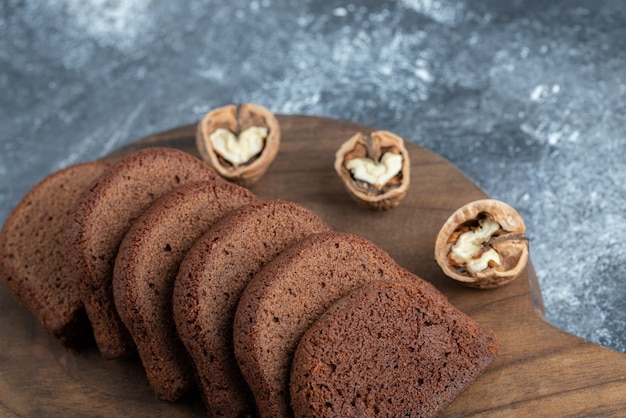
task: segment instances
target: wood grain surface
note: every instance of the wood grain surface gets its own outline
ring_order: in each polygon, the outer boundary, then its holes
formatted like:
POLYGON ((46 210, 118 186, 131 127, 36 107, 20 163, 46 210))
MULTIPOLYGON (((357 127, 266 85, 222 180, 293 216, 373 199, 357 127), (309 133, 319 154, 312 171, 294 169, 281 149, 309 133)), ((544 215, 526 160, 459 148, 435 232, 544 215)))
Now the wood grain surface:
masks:
MULTIPOLYGON (((626 409, 626 355, 592 344, 553 327, 544 320, 540 292, 532 265, 513 283, 495 290, 477 290, 464 287, 444 277, 433 259, 434 243, 438 230, 452 212, 468 202, 486 197, 484 193, 448 162, 434 154, 413 144, 407 144, 411 159, 411 187, 405 200, 399 207, 387 212, 371 212, 357 206, 346 193, 333 168, 335 150, 357 130, 368 131, 372 128, 345 121, 315 117, 278 115, 284 137, 278 155, 267 174, 251 190, 261 198, 291 200, 310 208, 336 229, 364 236, 388 251, 399 264, 434 284, 453 304, 479 322, 495 331, 499 341, 499 356, 486 372, 444 412, 444 416, 586 416, 624 416, 626 409)), ((196 392, 179 402, 169 403, 156 400, 147 382, 138 358, 103 361, 94 347, 79 353, 69 352, 51 340, 28 312, 14 301, 4 286, 0 286, 0 416, 125 416, 173 417, 204 416, 206 412, 196 392)), ((135 149, 151 146, 175 147, 197 155, 194 139, 195 124, 144 138, 106 157, 114 162, 135 149)))

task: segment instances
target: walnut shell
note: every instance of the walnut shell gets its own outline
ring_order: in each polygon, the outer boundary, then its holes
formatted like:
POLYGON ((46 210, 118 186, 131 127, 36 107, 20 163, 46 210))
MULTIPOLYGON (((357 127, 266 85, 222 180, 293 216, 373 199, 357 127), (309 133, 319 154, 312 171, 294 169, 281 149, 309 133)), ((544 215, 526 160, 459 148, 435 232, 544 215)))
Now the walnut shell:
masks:
POLYGON ((334 166, 337 173, 343 182, 346 190, 356 203, 366 208, 379 211, 392 209, 399 205, 406 195, 410 182, 410 159, 402 138, 390 132, 380 130, 367 134, 358 132, 345 142, 341 146, 336 153, 334 166), (377 163, 381 161, 382 156, 388 152, 400 155, 402 158, 401 171, 391 179, 379 187, 367 182, 356 179, 346 165, 351 160, 355 158, 365 158, 377 163))
POLYGON ((257 182, 266 172, 278 153, 281 135, 280 126, 274 114, 263 106, 251 103, 246 103, 238 106, 229 105, 212 110, 205 115, 198 124, 196 136, 196 145, 202 159, 211 166, 223 177, 239 185, 247 187, 257 182), (220 128, 226 129, 237 136, 246 129, 253 126, 260 126, 268 129, 261 151, 244 163, 240 164, 231 163, 216 151, 211 139, 211 134, 220 128))
POLYGON ((529 256, 529 249, 528 240, 525 234, 526 228, 523 220, 515 209, 503 202, 491 199, 485 199, 472 202, 460 208, 451 215, 439 231, 435 245, 435 259, 445 275, 467 286, 478 288, 495 288, 506 284, 512 281, 520 275, 526 266, 529 256), (450 257, 450 253, 460 234, 473 226, 477 228, 478 219, 489 219, 499 224, 500 228, 485 245, 494 249, 501 256, 501 264, 497 266, 489 266, 484 270, 471 274, 462 266, 456 264, 450 257))

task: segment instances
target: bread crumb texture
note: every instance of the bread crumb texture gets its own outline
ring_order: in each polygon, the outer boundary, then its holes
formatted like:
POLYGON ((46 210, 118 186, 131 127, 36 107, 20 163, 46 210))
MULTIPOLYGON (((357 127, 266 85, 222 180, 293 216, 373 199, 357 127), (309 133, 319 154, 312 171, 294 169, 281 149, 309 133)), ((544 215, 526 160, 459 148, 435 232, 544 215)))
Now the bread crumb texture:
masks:
POLYGON ((297 417, 393 416, 414 417, 435 416, 475 380, 496 357, 497 351, 495 336, 449 304, 443 297, 438 298, 431 292, 423 292, 418 286, 408 283, 373 282, 355 291, 335 304, 305 333, 298 346, 292 366, 290 387, 293 409, 297 417))

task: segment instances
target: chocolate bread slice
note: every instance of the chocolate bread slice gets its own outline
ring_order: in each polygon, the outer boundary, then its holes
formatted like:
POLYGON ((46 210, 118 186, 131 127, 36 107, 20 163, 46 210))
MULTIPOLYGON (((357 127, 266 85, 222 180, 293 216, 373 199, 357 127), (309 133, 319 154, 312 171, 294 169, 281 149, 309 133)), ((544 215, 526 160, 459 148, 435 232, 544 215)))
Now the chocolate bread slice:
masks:
POLYGON ((178 187, 157 201, 135 221, 121 243, 115 263, 113 278, 113 295, 118 314, 132 336, 151 385, 158 398, 171 401, 177 400, 189 390, 195 381, 192 367, 176 331, 172 311, 172 297, 174 282, 180 263, 194 242, 221 218, 231 211, 254 200, 254 196, 246 189, 227 182, 198 182, 178 187))
POLYGON ((305 332, 294 355, 290 381, 291 400, 295 417, 391 416, 432 417, 436 416, 482 374, 497 356, 496 336, 450 305, 442 295, 424 291, 420 285, 407 282, 372 282, 353 292, 336 303, 305 332))
MULTIPOLYGON (((289 416, 288 382, 291 359, 302 333, 335 301, 354 289, 373 280, 395 280, 402 270, 386 252, 368 240, 351 234, 332 231, 311 236, 283 252, 255 275, 241 296, 234 320, 234 347, 239 366, 255 397, 260 417, 289 416)), ((422 287, 431 288, 429 284, 422 282, 422 287)))
POLYGON ((148 148, 129 155, 105 172, 98 180, 82 197, 70 220, 68 227, 68 251, 79 284, 81 296, 94 331, 95 340, 103 358, 116 358, 128 355, 134 351, 133 341, 120 319, 115 308, 111 285, 114 262, 120 243, 134 220, 158 198, 174 188, 186 183, 197 181, 221 181, 216 172, 198 159, 182 151, 168 148, 148 148))
POLYGON ((41 181, 31 189, 9 215, 0 233, 0 275, 15 299, 33 314, 52 337, 66 347, 77 349, 92 340, 91 331, 78 290, 78 283, 72 279, 71 268, 65 257, 64 234, 68 213, 78 201, 82 192, 110 166, 106 162, 88 162, 71 166, 53 173, 41 181))
POLYGON ((328 226, 312 212, 297 204, 283 201, 265 201, 248 204, 235 211, 219 222, 193 246, 181 264, 174 288, 173 309, 177 330, 194 363, 205 402, 211 415, 238 417, 253 414, 254 403, 236 363, 232 345, 232 322, 239 297, 254 273, 288 247, 311 234, 329 230, 328 226))

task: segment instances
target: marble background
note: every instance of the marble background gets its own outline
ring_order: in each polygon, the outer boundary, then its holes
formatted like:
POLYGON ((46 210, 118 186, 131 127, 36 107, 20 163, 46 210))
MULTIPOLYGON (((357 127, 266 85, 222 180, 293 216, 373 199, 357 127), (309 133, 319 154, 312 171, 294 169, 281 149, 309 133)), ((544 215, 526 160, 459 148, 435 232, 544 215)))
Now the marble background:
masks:
POLYGON ((238 0, 234 1, 66 0, 3 0, 0 7, 0 222, 35 182, 54 170, 80 161, 94 159, 140 137, 183 124, 194 123, 209 109, 233 102, 259 102, 278 113, 320 115, 347 119, 393 131, 449 159, 492 197, 506 201, 520 211, 529 229, 531 255, 540 281, 548 320, 563 330, 626 353, 626 8, 622 1, 455 0, 343 1, 238 0))

